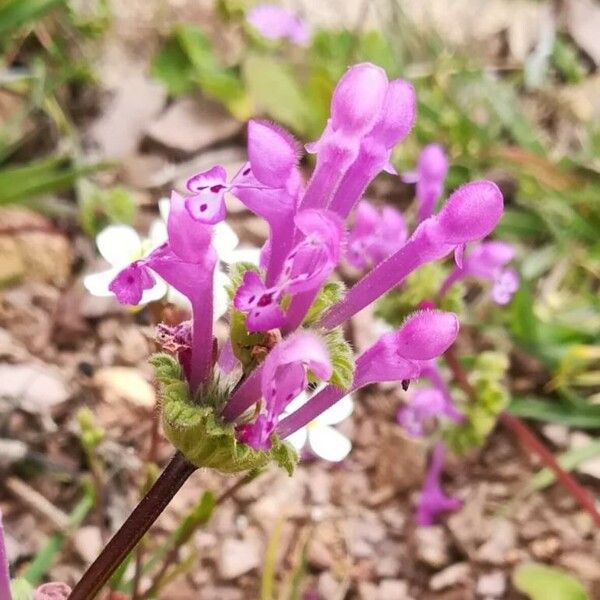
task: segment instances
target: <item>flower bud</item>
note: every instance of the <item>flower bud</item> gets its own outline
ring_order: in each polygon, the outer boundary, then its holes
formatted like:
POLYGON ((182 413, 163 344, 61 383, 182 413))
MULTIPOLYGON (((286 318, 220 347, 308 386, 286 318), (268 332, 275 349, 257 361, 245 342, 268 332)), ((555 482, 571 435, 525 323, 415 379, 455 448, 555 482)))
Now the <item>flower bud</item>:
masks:
POLYGON ((298 148, 292 135, 273 124, 264 121, 252 120, 248 123, 248 153, 253 173, 260 182, 268 186, 279 188, 285 185, 298 161, 298 148))
POLYGON ((386 148, 391 148, 407 136, 415 122, 416 112, 416 97, 414 87, 409 83, 400 79, 389 82, 379 120, 373 133, 386 148))
POLYGON ((425 146, 420 154, 418 162, 418 173, 420 179, 433 180, 441 182, 445 179, 448 169, 448 159, 442 147, 436 143, 425 146))
POLYGON ((411 360, 430 360, 444 353, 454 342, 458 333, 459 325, 456 315, 452 313, 437 311, 421 311, 408 318, 395 335, 394 343, 396 352, 402 357, 411 360))
POLYGON ((484 238, 493 230, 502 216, 503 208, 503 199, 501 191, 495 183, 485 180, 480 180, 463 185, 452 194, 438 215, 440 230, 445 242, 449 244, 462 244, 484 238))
POLYGON ((385 97, 388 85, 387 77, 383 69, 369 63, 362 63, 349 68, 339 81, 333 93, 331 108, 331 123, 333 130, 341 130, 348 133, 361 135, 369 131, 379 116, 385 97))

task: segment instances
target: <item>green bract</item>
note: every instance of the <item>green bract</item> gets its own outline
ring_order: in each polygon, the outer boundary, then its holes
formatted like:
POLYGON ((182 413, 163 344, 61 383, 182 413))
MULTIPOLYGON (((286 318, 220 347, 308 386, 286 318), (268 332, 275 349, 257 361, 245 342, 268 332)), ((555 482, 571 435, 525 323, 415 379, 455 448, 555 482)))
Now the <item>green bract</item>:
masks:
POLYGON ((273 461, 291 475, 298 460, 295 450, 288 444, 273 435, 271 449, 267 451, 256 450, 236 439, 234 425, 223 423, 220 417, 221 410, 229 395, 227 390, 220 389, 218 382, 204 390, 200 397, 194 399, 190 397, 187 383, 184 379, 181 366, 175 358, 165 353, 153 355, 150 360, 155 368, 160 387, 161 412, 164 431, 167 438, 185 457, 189 462, 198 467, 206 467, 230 474, 260 469, 273 461))

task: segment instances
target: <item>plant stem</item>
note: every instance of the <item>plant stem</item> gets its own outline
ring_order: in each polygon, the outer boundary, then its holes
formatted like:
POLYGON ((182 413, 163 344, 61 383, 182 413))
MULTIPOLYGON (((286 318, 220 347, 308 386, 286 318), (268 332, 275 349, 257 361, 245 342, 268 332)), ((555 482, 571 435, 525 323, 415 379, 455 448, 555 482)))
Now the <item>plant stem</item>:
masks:
MULTIPOLYGON (((534 431, 518 418, 503 411, 499 417, 501 423, 514 434, 518 437, 522 445, 530 451, 537 454, 546 467, 554 473, 557 479, 582 508, 591 516, 596 525, 600 526, 600 514, 596 508, 594 500, 587 490, 568 472, 562 468, 554 455, 536 435, 534 431)), ((465 373, 452 347, 444 354, 456 382, 472 401, 476 401, 476 394, 465 373)))
MULTIPOLYGON (((178 559, 180 550, 192 537, 195 532, 205 522, 201 521, 197 521, 194 527, 190 527, 182 537, 178 539, 176 544, 169 550, 151 584, 144 594, 144 597, 149 598, 153 597, 159 592, 165 581, 168 570, 178 559)), ((232 496, 240 489, 255 479, 256 474, 250 473, 240 479, 226 490, 215 500, 214 509, 232 496)))
POLYGON ((157 480, 91 566, 87 570, 70 595, 68 600, 92 600, 101 589, 124 559, 133 549, 194 471, 196 467, 187 461, 181 453, 177 452, 157 480))

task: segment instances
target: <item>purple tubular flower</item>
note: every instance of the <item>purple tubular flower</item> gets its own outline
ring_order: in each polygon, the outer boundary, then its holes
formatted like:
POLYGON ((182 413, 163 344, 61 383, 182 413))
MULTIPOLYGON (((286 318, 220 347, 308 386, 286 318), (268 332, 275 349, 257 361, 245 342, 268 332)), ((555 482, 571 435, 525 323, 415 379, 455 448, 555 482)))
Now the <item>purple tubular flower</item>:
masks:
POLYGON ((344 239, 343 223, 334 213, 324 210, 303 210, 296 215, 295 222, 297 229, 304 237, 289 254, 284 264, 283 283, 286 292, 295 294, 286 315, 287 321, 285 329, 288 333, 299 327, 316 296, 320 288, 339 263, 341 256, 341 250, 344 239))
POLYGON ((346 257, 349 263, 359 269, 369 268, 380 263, 400 248, 405 243, 407 236, 407 230, 405 222, 400 212, 391 207, 387 206, 379 211, 367 201, 361 201, 357 206, 354 225, 349 235, 346 257))
POLYGON ((425 435, 424 424, 430 419, 439 417, 444 412, 445 404, 445 399, 441 392, 435 388, 421 388, 412 394, 408 403, 400 408, 397 413, 397 421, 411 437, 421 437, 425 435))
POLYGON ((171 206, 167 223, 168 241, 156 249, 151 254, 127 267, 117 275, 109 287, 121 302, 128 303, 132 300, 139 302, 144 287, 151 279, 147 269, 153 270, 172 286, 188 298, 192 306, 192 343, 189 378, 191 389, 195 391, 200 385, 208 380, 212 365, 213 275, 217 260, 217 256, 211 244, 212 228, 195 220, 187 209, 185 199, 174 191, 171 197, 171 206))
POLYGON ((404 246, 373 269, 350 289, 344 299, 330 309, 321 320, 320 324, 327 329, 337 327, 379 297, 397 285, 408 275, 423 264, 443 257, 458 249, 468 242, 478 240, 489 234, 497 224, 503 212, 503 199, 499 188, 491 181, 482 180, 465 184, 452 194, 438 215, 431 217, 420 224, 404 246))
POLYGON ((291 42, 300 45, 306 45, 310 38, 311 33, 308 24, 299 17, 293 12, 283 7, 267 4, 261 4, 251 9, 247 15, 247 20, 254 28, 258 30, 263 37, 274 40, 287 39, 291 42))
POLYGON ((464 419, 464 415, 457 409, 453 399, 438 366, 436 360, 432 360, 422 368, 422 376, 430 381, 431 385, 441 394, 444 400, 444 404, 442 414, 449 419, 455 422, 462 422, 464 419))
POLYGON ((307 146, 307 150, 318 153, 315 169, 307 187, 301 203, 302 209, 315 208, 326 208, 347 171, 358 157, 362 140, 378 121, 386 95, 389 83, 386 74, 381 68, 369 63, 362 63, 350 67, 340 79, 333 93, 331 104, 331 116, 321 137, 318 141, 307 146))
POLYGON ((141 301, 144 290, 152 288, 155 284, 155 280, 147 268, 145 262, 140 260, 132 263, 120 272, 116 276, 109 285, 109 290, 114 293, 118 300, 121 304, 136 305, 141 301))
POLYGON ((256 448, 264 449, 270 447, 269 438, 275 427, 281 414, 289 402, 308 386, 307 371, 309 370, 317 377, 325 381, 331 377, 332 369, 327 349, 321 338, 309 332, 298 332, 277 345, 267 357, 262 370, 261 388, 266 410, 265 415, 260 415, 254 423, 240 428, 240 440, 256 448))
POLYGON ((383 335, 377 342, 358 357, 353 382, 349 391, 330 385, 314 396, 298 410, 281 421, 276 430, 281 437, 286 437, 311 421, 347 394, 367 385, 374 383, 412 379, 418 378, 427 362, 445 352, 455 340, 458 333, 458 320, 454 314, 437 311, 421 311, 410 316, 399 330, 383 335))
POLYGON ((267 289, 256 272, 249 271, 244 274, 243 281, 234 298, 234 306, 239 310, 247 313, 246 328, 252 332, 269 330, 282 327, 286 321, 284 313, 278 303, 282 295, 282 290, 276 287, 267 289))
POLYGON ((518 288, 519 280, 517 273, 513 269, 505 268, 514 257, 515 252, 513 246, 505 242, 499 241, 487 241, 477 245, 464 257, 462 265, 456 267, 448 276, 442 285, 440 291, 441 298, 455 282, 470 276, 490 281, 492 285, 491 296, 494 302, 501 304, 507 304, 518 288))
POLYGON ((248 314, 247 326, 250 331, 265 331, 286 326, 287 331, 293 330, 300 324, 316 293, 335 268, 340 259, 340 249, 342 234, 342 225, 336 215, 327 211, 308 210, 297 213, 295 220, 296 227, 305 236, 292 250, 285 259, 283 273, 276 285, 268 289, 257 274, 252 272, 245 274, 243 283, 238 290, 234 299, 234 307, 248 314), (278 303, 285 293, 295 295, 285 317, 278 303))
POLYGON ((416 115, 416 98, 414 88, 408 82, 398 79, 389 83, 381 111, 378 120, 371 131, 362 139, 358 153, 353 163, 344 175, 328 207, 344 218, 348 215, 354 206, 358 202, 371 180, 383 170, 394 173, 394 169, 390 162, 390 158, 393 147, 408 135, 414 123, 416 115))
POLYGON ((421 494, 417 509, 416 519, 419 526, 429 526, 434 524, 440 514, 450 511, 458 510, 462 505, 462 501, 456 498, 450 497, 443 492, 440 481, 445 457, 445 445, 440 441, 434 448, 432 454, 428 470, 421 494))
POLYGON ((8 557, 5 542, 2 514, 0 510, 0 598, 9 600, 11 599, 9 566, 8 561, 8 557))
POLYGON ((271 287, 280 276, 285 258, 293 246, 294 240, 294 216, 297 210, 299 198, 302 188, 302 180, 298 166, 299 154, 298 145, 293 136, 278 126, 264 121, 253 120, 248 123, 248 149, 249 161, 234 178, 231 185, 232 191, 250 210, 267 221, 270 229, 269 252, 265 254, 267 269, 266 284, 271 287))
POLYGON ((206 224, 214 224, 225 219, 226 213, 224 198, 224 194, 227 188, 226 183, 227 175, 225 169, 221 166, 215 166, 207 171, 195 175, 187 180, 186 187, 193 195, 185 197, 185 206, 191 216, 196 220, 206 224))
POLYGON ((403 180, 408 183, 416 182, 416 196, 419 208, 418 215, 418 221, 420 222, 428 218, 432 215, 435 205, 443 190, 444 184, 448 169, 448 162, 447 157, 442 147, 438 144, 431 144, 424 147, 419 157, 416 172, 407 173, 403 175, 403 180))

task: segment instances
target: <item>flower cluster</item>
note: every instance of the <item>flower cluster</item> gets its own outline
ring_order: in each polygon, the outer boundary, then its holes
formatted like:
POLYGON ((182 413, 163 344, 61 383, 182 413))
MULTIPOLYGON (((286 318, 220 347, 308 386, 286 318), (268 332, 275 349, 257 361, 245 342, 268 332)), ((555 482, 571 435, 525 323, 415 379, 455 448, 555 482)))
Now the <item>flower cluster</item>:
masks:
POLYGON ((248 125, 248 161, 230 181, 222 165, 190 177, 184 193, 172 192, 167 223, 167 239, 150 253, 131 263, 117 274, 109 286, 122 303, 137 304, 159 276, 190 300, 192 322, 162 333, 182 360, 181 380, 177 368, 160 358, 163 379, 163 422, 169 439, 194 465, 215 467, 228 472, 247 469, 284 455, 282 442, 354 391, 376 382, 413 380, 430 371, 433 360, 449 348, 459 331, 456 315, 431 309, 415 312, 397 330, 384 334, 375 344, 356 357, 344 337, 343 326, 356 313, 399 284, 419 267, 455 253, 459 265, 466 244, 483 239, 494 229, 503 212, 503 197, 495 183, 484 180, 471 182, 454 191, 437 214, 425 217, 409 237, 400 214, 374 211, 360 201, 368 185, 381 171, 395 172, 389 161, 393 148, 409 133, 415 118, 415 95, 412 86, 404 80, 389 81, 383 69, 367 62, 348 68, 333 92, 330 117, 320 138, 306 147, 316 155, 315 169, 306 183, 299 165, 300 147, 291 135, 274 124, 254 119, 248 125), (217 343, 213 336, 213 287, 218 258, 214 245, 214 230, 227 217, 226 193, 232 194, 269 225, 269 238, 261 250, 259 266, 238 262, 230 271, 229 339, 217 343), (334 271, 344 256, 361 253, 370 270, 348 290, 335 280, 334 271), (320 389, 306 402, 291 412, 292 401, 320 384, 320 389), (355 226, 348 236, 345 222, 353 212, 355 226))

